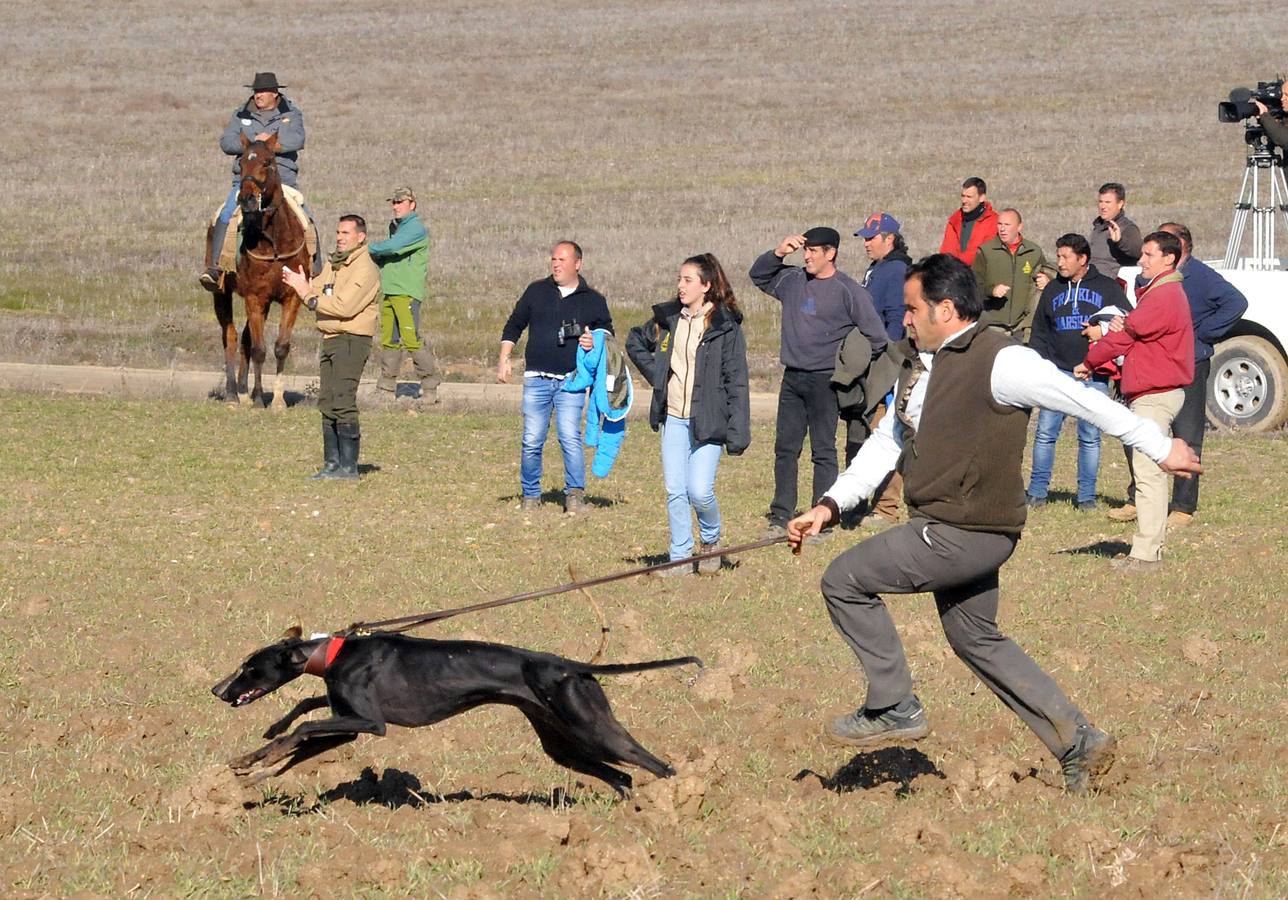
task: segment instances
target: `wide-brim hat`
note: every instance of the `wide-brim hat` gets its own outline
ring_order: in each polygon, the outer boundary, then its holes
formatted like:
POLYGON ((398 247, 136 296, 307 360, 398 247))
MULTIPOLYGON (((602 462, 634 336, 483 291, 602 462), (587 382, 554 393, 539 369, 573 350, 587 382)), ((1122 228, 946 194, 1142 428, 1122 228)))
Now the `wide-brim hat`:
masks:
POLYGON ((269 91, 278 92, 287 86, 278 83, 275 73, 271 72, 260 72, 255 74, 252 84, 244 85, 254 92, 269 91))

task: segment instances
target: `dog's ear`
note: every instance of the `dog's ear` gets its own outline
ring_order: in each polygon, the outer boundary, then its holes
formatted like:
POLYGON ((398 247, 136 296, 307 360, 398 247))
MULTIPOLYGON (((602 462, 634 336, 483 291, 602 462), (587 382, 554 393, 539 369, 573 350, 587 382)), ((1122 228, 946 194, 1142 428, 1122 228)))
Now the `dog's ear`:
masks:
POLYGON ((299 640, 302 636, 302 630, 301 626, 297 624, 290 627, 284 632, 283 637, 287 639, 292 639, 299 640))

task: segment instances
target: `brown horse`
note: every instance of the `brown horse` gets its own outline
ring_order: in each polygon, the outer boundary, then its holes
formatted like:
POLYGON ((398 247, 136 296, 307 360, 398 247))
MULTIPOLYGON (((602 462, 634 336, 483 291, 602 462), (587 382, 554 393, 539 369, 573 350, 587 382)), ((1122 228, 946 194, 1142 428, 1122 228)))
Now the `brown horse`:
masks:
POLYGON ((295 213, 287 206, 274 156, 279 149, 276 134, 265 141, 250 142, 242 135, 241 180, 238 202, 242 216, 242 235, 235 279, 228 276, 214 296, 215 314, 221 328, 225 354, 226 400, 248 404, 263 400, 262 369, 266 355, 264 331, 268 311, 273 302, 281 303, 282 309, 274 350, 277 363, 270 408, 279 411, 286 408, 281 378, 290 349, 292 332, 301 302, 297 294, 282 281, 282 268, 312 270, 305 230, 295 213), (232 308, 232 291, 243 296, 247 321, 238 343, 232 308), (254 362, 254 389, 247 395, 250 362, 254 362), (234 361, 240 344, 240 362, 234 375, 234 361))

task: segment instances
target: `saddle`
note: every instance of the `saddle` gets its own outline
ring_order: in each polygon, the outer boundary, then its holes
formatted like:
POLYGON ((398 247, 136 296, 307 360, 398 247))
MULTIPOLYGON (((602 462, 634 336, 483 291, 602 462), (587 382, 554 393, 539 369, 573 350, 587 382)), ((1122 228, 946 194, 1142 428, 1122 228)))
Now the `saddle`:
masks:
MULTIPOLYGON (((282 185, 281 188, 288 207, 305 229, 307 250, 311 261, 315 259, 318 245, 318 236, 316 225, 304 210, 304 198, 301 192, 290 186, 282 185)), ((216 249, 215 264, 225 271, 235 271, 237 267, 242 215, 240 206, 237 206, 230 220, 223 246, 216 249)), ((215 224, 223 207, 221 203, 216 209, 209 221, 211 228, 215 224)), ((314 271, 310 274, 316 276, 318 272, 314 271)))

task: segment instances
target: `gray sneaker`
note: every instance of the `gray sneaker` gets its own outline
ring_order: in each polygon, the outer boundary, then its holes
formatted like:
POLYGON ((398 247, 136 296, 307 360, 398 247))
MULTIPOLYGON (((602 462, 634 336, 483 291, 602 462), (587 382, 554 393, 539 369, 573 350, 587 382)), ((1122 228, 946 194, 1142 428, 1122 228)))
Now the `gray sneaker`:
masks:
POLYGON ((540 496, 524 496, 521 500, 521 510, 525 512, 538 510, 541 505, 541 500, 540 496))
POLYGON ((677 565, 650 573, 655 577, 664 578, 694 575, 694 564, 691 562, 685 565, 677 565))
POLYGON ((833 530, 829 528, 822 531, 815 535, 806 535, 803 539, 802 544, 811 546, 823 544, 831 538, 833 534, 833 530))
POLYGON ((565 491, 565 513, 572 514, 576 514, 584 512, 586 508, 584 490, 580 489, 569 489, 565 491))
POLYGON ((1113 736, 1088 724, 1079 725, 1073 746, 1059 759, 1065 780, 1066 791, 1071 794, 1083 794, 1093 787, 1100 776, 1107 772, 1114 762, 1116 741, 1113 736))
POLYGON ((867 748, 904 740, 918 740, 929 734, 930 728, 923 708, 918 699, 914 696, 896 706, 874 715, 865 708, 860 708, 854 712, 833 719, 825 728, 825 736, 833 742, 852 747, 867 748))
POLYGON ((765 533, 765 538, 779 538, 788 536, 786 526, 770 522, 767 526, 765 533))
MULTIPOLYGON (((699 560, 697 564, 697 573, 701 575, 711 575, 718 574, 722 566, 724 560, 724 556, 715 556, 707 559, 699 560)), ((704 554, 718 550, 718 542, 709 544, 704 543, 700 544, 699 554, 704 554)))

